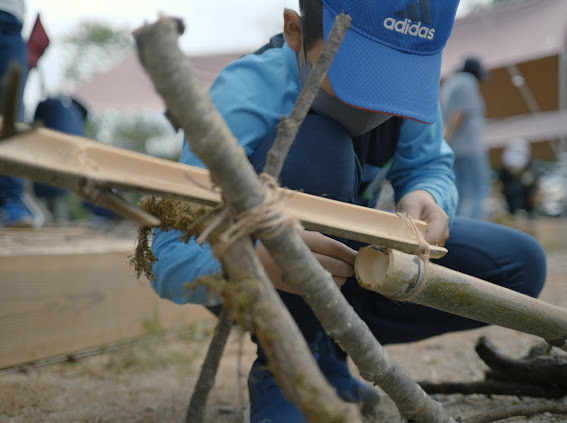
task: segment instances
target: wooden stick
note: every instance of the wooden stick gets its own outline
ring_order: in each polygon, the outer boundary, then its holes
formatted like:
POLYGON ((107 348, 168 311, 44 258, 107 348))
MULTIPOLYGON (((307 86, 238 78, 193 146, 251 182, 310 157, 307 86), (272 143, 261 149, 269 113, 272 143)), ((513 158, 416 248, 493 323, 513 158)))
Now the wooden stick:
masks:
POLYGON ((460 382, 446 382, 434 383, 426 381, 418 382, 424 391, 430 395, 441 394, 447 395, 454 394, 473 395, 471 394, 494 395, 501 395, 537 397, 544 398, 565 398, 566 390, 551 384, 540 385, 517 382, 488 380, 486 381, 460 382))
POLYGON ((185 420, 185 423, 199 423, 203 421, 207 402, 210 392, 214 385, 220 362, 224 352, 233 324, 226 310, 222 310, 205 358, 188 407, 185 420))
MULTIPOLYGON (((114 188, 176 198, 213 206, 220 202, 220 194, 215 191, 207 170, 110 146, 84 138, 70 135, 43 128, 30 130, 20 127, 20 134, 0 142, 0 173, 29 178, 36 181, 67 188, 79 193, 87 183, 102 189, 114 188)), ((394 214, 286 189, 280 188, 285 207, 308 229, 319 231, 326 234, 396 249, 413 254, 418 252, 419 244, 405 222, 394 214)), ((445 248, 433 246, 432 258, 440 258, 447 252, 445 248)), ((424 221, 415 220, 416 226, 423 236, 427 225, 424 221)))
MULTIPOLYGON (((219 254, 218 246, 224 242, 219 237, 224 228, 219 227, 206 237, 216 257, 221 262, 223 273, 229 274, 230 286, 223 294, 223 304, 233 319, 254 332, 267 358, 268 365, 278 385, 287 399, 294 403, 310 423, 331 422, 360 422, 360 414, 355 406, 342 401, 321 373, 307 344, 289 312, 285 307, 268 277, 255 251, 253 242, 248 236, 237 237, 219 254)), ((182 128, 193 151, 211 171, 212 178, 222 190, 222 196, 229 214, 244 213, 264 203, 266 190, 242 149, 211 101, 205 88, 196 76, 190 62, 179 48, 178 41, 181 27, 179 21, 161 16, 155 24, 145 25, 134 32, 139 58, 174 119, 182 128)))
POLYGON ((283 117, 279 124, 276 138, 267 154, 267 159, 264 167, 263 172, 273 177, 277 180, 279 178, 283 165, 300 127, 308 113, 332 62, 336 53, 346 34, 351 22, 351 17, 347 15, 342 14, 337 17, 335 34, 329 34, 317 61, 301 90, 294 106, 288 117, 283 117))
POLYGON ((564 349, 567 332, 567 310, 468 275, 428 262, 425 269, 425 263, 419 257, 408 255, 394 250, 365 247, 359 251, 355 264, 355 270, 359 284, 365 288, 379 293, 396 301, 408 301, 487 323, 501 326, 542 337, 549 343, 564 349))
POLYGON ((516 416, 523 416, 527 417, 545 413, 560 414, 567 414, 567 405, 555 402, 547 401, 542 403, 528 404, 522 404, 507 406, 497 409, 486 411, 468 418, 463 422, 468 423, 489 423, 505 419, 516 416))

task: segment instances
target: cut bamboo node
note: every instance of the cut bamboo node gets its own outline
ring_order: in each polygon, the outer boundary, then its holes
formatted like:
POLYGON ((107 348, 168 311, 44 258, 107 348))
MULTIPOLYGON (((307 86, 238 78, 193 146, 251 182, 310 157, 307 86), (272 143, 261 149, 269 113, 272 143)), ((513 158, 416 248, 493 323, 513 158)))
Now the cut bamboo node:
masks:
POLYGON ((358 253, 355 264, 355 273, 359 284, 364 288, 373 291, 378 292, 387 297, 397 301, 406 301, 420 291, 423 280, 423 262, 418 256, 407 254, 397 254, 396 250, 388 249, 375 246, 361 248, 358 253))

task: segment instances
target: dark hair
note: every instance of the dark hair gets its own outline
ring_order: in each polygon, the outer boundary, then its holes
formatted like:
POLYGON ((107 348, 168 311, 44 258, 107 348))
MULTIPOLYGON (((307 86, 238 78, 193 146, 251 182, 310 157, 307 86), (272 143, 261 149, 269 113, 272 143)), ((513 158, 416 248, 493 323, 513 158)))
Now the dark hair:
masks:
POLYGON ((482 80, 486 79, 487 73, 480 59, 473 56, 469 56, 465 61, 463 65, 463 72, 467 72, 472 74, 478 78, 476 79, 482 80))
POLYGON ((302 25, 304 48, 307 50, 311 49, 317 40, 323 39, 323 10, 321 0, 299 0, 299 4, 302 20, 302 25))

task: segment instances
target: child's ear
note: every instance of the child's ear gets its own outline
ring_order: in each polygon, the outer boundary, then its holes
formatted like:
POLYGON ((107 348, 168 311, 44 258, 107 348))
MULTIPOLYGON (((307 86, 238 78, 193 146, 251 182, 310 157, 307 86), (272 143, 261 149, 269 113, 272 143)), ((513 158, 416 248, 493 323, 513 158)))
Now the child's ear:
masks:
POLYGON ((291 9, 284 9, 284 27, 283 31, 286 42, 291 49, 297 53, 299 53, 302 43, 302 33, 301 18, 299 14, 295 11, 291 9))

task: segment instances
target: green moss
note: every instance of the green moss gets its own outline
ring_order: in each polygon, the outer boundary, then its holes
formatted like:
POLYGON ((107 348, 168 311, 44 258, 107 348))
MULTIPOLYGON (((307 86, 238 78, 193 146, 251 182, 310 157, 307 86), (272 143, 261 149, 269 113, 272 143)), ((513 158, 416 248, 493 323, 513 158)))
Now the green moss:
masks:
MULTIPOLYGON (((140 208, 158 218, 161 222, 159 229, 164 231, 175 230, 181 233, 180 239, 187 243, 193 237, 199 235, 203 218, 210 209, 210 208, 185 201, 169 199, 170 198, 159 199, 150 195, 149 197, 143 197, 138 203, 140 208)), ((154 227, 148 226, 139 228, 136 245, 135 254, 130 257, 130 266, 134 268, 138 279, 143 275, 150 280, 156 280, 153 271, 153 266, 157 259, 151 251, 151 244, 150 240, 154 227)))

